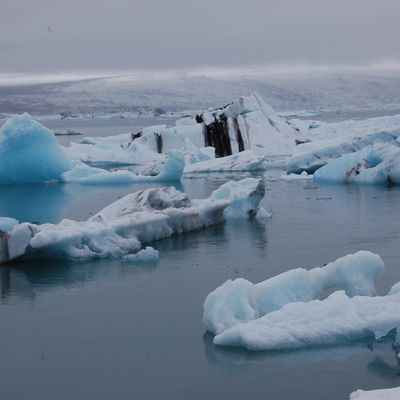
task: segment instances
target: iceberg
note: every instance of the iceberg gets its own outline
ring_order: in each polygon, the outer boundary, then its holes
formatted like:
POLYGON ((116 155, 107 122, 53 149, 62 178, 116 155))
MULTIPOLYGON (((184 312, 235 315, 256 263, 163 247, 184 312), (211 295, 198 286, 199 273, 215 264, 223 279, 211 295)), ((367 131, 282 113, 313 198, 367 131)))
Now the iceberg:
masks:
POLYGON ((12 230, 13 227, 18 224, 18 221, 16 219, 7 217, 0 217, 0 231, 7 232, 11 230, 12 230))
POLYGON ((144 182, 169 181, 175 181, 180 179, 183 173, 185 163, 183 154, 177 151, 173 153, 171 152, 165 161, 159 167, 156 175, 135 173, 127 170, 122 170, 110 171, 103 169, 90 166, 81 162, 76 164, 72 169, 66 172, 61 175, 61 180, 68 183, 76 183, 89 185, 104 184, 120 184, 144 182))
POLYGON ((396 400, 400 399, 400 387, 396 387, 396 388, 376 390, 368 391, 358 390, 354 392, 350 395, 350 400, 396 400))
POLYGON ((127 263, 153 263, 159 260, 159 251, 149 246, 146 247, 135 254, 130 254, 123 257, 123 261, 127 263))
POLYGON ((218 172, 243 171, 250 171, 265 170, 266 166, 264 165, 265 157, 256 154, 250 150, 246 150, 229 156, 202 161, 186 165, 184 172, 185 174, 192 173, 218 172))
POLYGON ((131 165, 140 165, 148 163, 157 163, 165 161, 166 156, 152 151, 150 148, 137 142, 133 142, 130 146, 131 134, 123 134, 106 137, 85 138, 79 143, 71 142, 69 147, 66 150, 71 160, 75 162, 82 162, 91 166, 113 167, 131 165))
POLYGON ((315 172, 314 177, 315 181, 327 183, 357 183, 368 184, 385 185, 389 186, 400 183, 400 147, 389 145, 384 145, 380 146, 374 146, 355 153, 345 155, 331 162, 315 172))
POLYGON ((183 151, 186 156, 187 172, 194 172, 254 170, 263 168, 262 158, 266 156, 279 156, 292 154, 296 141, 301 133, 287 120, 279 116, 258 94, 254 93, 250 96, 242 96, 225 107, 194 113, 177 120, 174 126, 160 125, 148 127, 137 133, 98 138, 85 138, 78 144, 72 144, 67 150, 70 157, 74 162, 80 161, 92 166, 142 165, 146 163, 159 163, 165 161, 165 155, 172 151, 183 151), (246 155, 237 156, 220 163, 214 159, 235 155, 247 151, 246 155))
POLYGON ((281 308, 288 303, 299 302, 307 302, 319 298, 327 289, 343 289, 349 296, 360 295, 371 295, 375 294, 374 279, 384 270, 384 264, 379 256, 367 251, 361 251, 338 259, 324 266, 308 270, 300 268, 288 271, 260 283, 254 284, 247 280, 240 278, 233 280, 229 280, 208 295, 204 304, 203 323, 208 332, 218 334, 238 324, 252 321, 281 308))
POLYGON ((290 121, 293 126, 299 130, 307 141, 317 141, 335 139, 354 138, 358 137, 361 138, 377 132, 389 132, 399 130, 400 126, 400 114, 390 116, 384 116, 369 118, 362 120, 347 120, 339 122, 311 121, 292 119, 290 121))
POLYGON ((71 168, 71 163, 65 151, 59 144, 53 132, 32 118, 29 114, 26 113, 20 116, 15 116, 7 120, 0 129, 0 184, 10 184, 41 183, 53 180, 58 180, 63 173, 71 168))
POLYGON ((369 339, 374 340, 385 336, 391 331, 400 329, 400 293, 383 296, 357 296, 350 298, 342 291, 336 291, 324 300, 313 300, 309 302, 296 302, 287 304, 278 310, 267 314, 260 318, 244 323, 239 323, 215 336, 214 343, 218 345, 243 347, 249 350, 270 350, 295 349, 313 346, 326 346, 339 344, 362 339, 369 339))
POLYGON ((216 157, 223 157, 247 150, 258 150, 269 156, 284 155, 291 154, 295 146, 295 141, 299 133, 288 121, 277 115, 271 106, 265 103, 260 95, 254 93, 249 96, 242 96, 223 108, 200 112, 177 121, 175 127, 168 127, 164 125, 146 128, 133 139, 149 147, 154 152, 163 153, 171 150, 180 149, 187 151, 210 146, 214 147, 216 157))
POLYGON ((376 132, 363 136, 344 136, 334 139, 317 141, 301 144, 297 146, 288 162, 287 167, 288 173, 300 174, 304 171, 311 174, 332 161, 346 154, 358 152, 362 150, 378 144, 389 144, 395 146, 399 146, 397 139, 400 133, 400 128, 390 131, 384 131, 376 132))
MULTIPOLYGON (((9 262, 23 256, 35 258, 54 258, 74 260, 78 261, 93 258, 122 257, 136 254, 145 244, 174 235, 201 229, 214 224, 222 223, 226 218, 255 216, 265 192, 263 180, 249 178, 241 181, 225 183, 208 198, 201 200, 191 200, 183 193, 178 191, 172 187, 147 189, 130 194, 114 202, 86 221, 81 222, 66 219, 57 224, 46 224, 40 225, 28 223, 17 224, 8 232, 0 232, 0 263, 9 262)), ((147 253, 141 253, 140 257, 147 253)))
POLYGON ((335 345, 362 339, 375 340, 400 330, 400 283, 394 285, 386 296, 375 296, 374 280, 382 272, 384 265, 379 256, 367 251, 361 251, 341 258, 323 267, 310 270, 298 269, 284 273, 255 285, 244 279, 229 280, 207 296, 204 305, 203 323, 208 331, 215 334, 214 344, 224 346, 237 346, 256 351, 295 349, 313 346, 322 346, 335 345), (326 299, 319 299, 331 289, 335 290, 326 299))
POLYGON ((304 171, 300 174, 298 174, 290 173, 285 175, 281 175, 279 178, 280 180, 288 182, 298 181, 311 180, 315 177, 313 175, 309 175, 306 171, 304 171))

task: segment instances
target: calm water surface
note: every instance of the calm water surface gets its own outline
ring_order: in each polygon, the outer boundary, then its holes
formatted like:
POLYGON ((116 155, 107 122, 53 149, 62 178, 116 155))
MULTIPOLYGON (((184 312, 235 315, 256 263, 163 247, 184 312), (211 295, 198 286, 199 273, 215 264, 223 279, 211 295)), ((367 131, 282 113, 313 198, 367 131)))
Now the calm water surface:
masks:
MULTIPOLYGON (((320 266, 348 253, 364 249, 379 253, 385 262, 386 270, 377 283, 378 292, 384 294, 400 277, 399 249, 400 227, 397 215, 400 202, 400 190, 369 187, 318 185, 308 182, 281 182, 275 179, 282 171, 273 170, 263 173, 267 188, 264 204, 272 209, 274 217, 265 221, 234 221, 198 232, 157 242, 153 246, 160 251, 160 261, 154 264, 128 265, 112 260, 78 263, 55 261, 32 261, 0 267, 0 398, 22 400, 89 399, 200 399, 343 400, 354 390, 400 386, 400 369, 389 343, 379 343, 372 347, 362 342, 346 346, 295 351, 258 353, 214 347, 211 335, 205 333, 201 323, 203 301, 207 294, 228 279, 242 277, 257 282, 293 268, 320 266)), ((56 222, 63 218, 85 219, 122 195, 150 186, 141 184, 117 186, 43 185, 1 187, 0 215, 12 216, 23 221, 56 222)), ((212 174, 194 179, 185 178, 173 185, 194 197, 205 197, 226 180, 248 176, 212 174)))

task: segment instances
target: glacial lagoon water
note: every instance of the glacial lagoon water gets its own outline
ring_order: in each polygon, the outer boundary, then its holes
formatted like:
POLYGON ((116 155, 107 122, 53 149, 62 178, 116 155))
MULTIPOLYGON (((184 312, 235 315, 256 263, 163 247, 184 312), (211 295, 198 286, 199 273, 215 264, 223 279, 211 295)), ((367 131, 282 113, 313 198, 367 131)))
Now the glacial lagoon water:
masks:
MULTIPOLYGON (((347 400, 349 393, 359 388, 368 389, 400 386, 400 366, 389 344, 352 343, 344 346, 293 351, 255 353, 242 350, 214 347, 211 335, 205 333, 201 323, 203 301, 207 294, 228 279, 242 277, 257 282, 293 268, 320 266, 346 254, 363 249, 379 253, 387 266, 377 283, 377 292, 384 295, 393 283, 400 281, 398 206, 400 202, 400 189, 360 186, 317 185, 309 181, 287 183, 276 179, 283 172, 278 169, 252 175, 263 175, 268 189, 263 204, 272 210, 273 218, 266 220, 233 221, 197 232, 157 242, 152 246, 160 251, 160 261, 153 264, 123 264, 116 259, 77 263, 58 261, 28 261, 0 267, 0 398, 5 400, 90 399, 196 399, 347 400)), ((24 221, 56 222, 63 218, 85 219, 122 195, 151 186, 147 184, 95 186, 49 184, 1 187, 0 214, 24 221)), ((195 198, 205 197, 226 180, 243 178, 249 174, 210 174, 187 178, 171 184, 195 198)))

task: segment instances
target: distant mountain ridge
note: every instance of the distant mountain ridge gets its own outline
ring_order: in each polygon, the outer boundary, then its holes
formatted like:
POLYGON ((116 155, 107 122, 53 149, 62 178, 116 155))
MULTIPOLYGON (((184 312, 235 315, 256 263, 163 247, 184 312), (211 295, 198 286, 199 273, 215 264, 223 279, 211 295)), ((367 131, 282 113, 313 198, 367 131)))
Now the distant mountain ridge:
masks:
POLYGON ((305 72, 286 74, 247 74, 229 76, 206 74, 172 74, 165 76, 147 76, 128 75, 57 82, 16 85, 3 83, 0 87, 0 113, 19 113, 27 111, 33 114, 50 114, 66 112, 79 113, 136 111, 144 107, 154 108, 161 107, 169 111, 181 111, 187 109, 202 109, 228 103, 231 99, 257 91, 276 109, 281 111, 296 110, 317 110, 321 108, 328 110, 356 109, 361 110, 388 109, 393 110, 400 109, 400 71, 386 72, 374 71, 369 73, 341 72, 305 72))

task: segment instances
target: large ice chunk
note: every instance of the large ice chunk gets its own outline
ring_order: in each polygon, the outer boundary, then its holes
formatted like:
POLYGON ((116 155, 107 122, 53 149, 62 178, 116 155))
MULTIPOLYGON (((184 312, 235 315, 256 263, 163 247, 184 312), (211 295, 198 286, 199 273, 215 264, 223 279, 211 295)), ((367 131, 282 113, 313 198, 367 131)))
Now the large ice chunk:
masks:
POLYGON ((261 156, 250 150, 249 150, 224 157, 212 159, 186 165, 184 172, 187 173, 220 172, 237 171, 246 171, 263 170, 267 167, 264 165, 265 157, 261 156))
POLYGON ((85 222, 63 220, 58 224, 46 224, 40 225, 25 223, 15 225, 11 231, 0 236, 0 263, 9 261, 26 254, 32 257, 61 258, 76 260, 92 258, 121 257, 135 253, 141 249, 144 244, 176 234, 181 234, 222 222, 229 216, 238 217, 240 212, 243 217, 256 214, 259 203, 264 195, 264 186, 262 180, 249 178, 243 181, 229 182, 223 185, 207 199, 191 201, 186 195, 173 188, 153 188, 127 195, 108 206, 85 222))
POLYGON ((260 318, 244 323, 239 323, 215 336, 214 343, 219 345, 244 347, 250 350, 269 350, 292 349, 314 346, 323 346, 339 344, 364 338, 379 339, 395 329, 400 329, 400 293, 390 295, 373 297, 367 296, 357 296, 350 298, 342 291, 337 291, 323 301, 315 300, 308 302, 296 302, 287 304, 278 310, 267 314, 260 318))
POLYGON ((220 333, 238 324, 257 319, 292 302, 307 302, 319 298, 326 289, 343 289, 348 296, 361 295, 371 295, 375 294, 374 281, 384 268, 383 262, 379 256, 367 251, 362 251, 340 258, 323 267, 319 267, 309 270, 297 269, 286 272, 260 283, 254 284, 244 279, 229 280, 208 295, 204 304, 203 323, 208 331, 214 333, 220 333))
POLYGON ((104 137, 85 138, 79 143, 72 143, 66 150, 70 157, 75 162, 80 161, 92 166, 111 167, 123 165, 140 165, 153 162, 161 162, 165 160, 166 156, 153 151, 147 146, 141 144, 137 141, 133 142, 129 145, 131 138, 131 134, 123 134, 114 136, 104 137))
POLYGON ((368 391, 358 390, 354 392, 350 395, 350 400, 400 400, 400 387, 396 387, 396 388, 376 390, 368 391))
POLYGON ((314 179, 319 182, 336 183, 346 183, 348 182, 370 184, 387 185, 400 184, 400 147, 389 145, 383 145, 365 149, 355 153, 345 155, 331 162, 315 172, 314 179))
POLYGON ((59 144, 54 134, 48 129, 33 119, 28 113, 10 118, 0 129, 0 184, 42 183, 51 180, 58 180, 62 173, 70 169, 71 165, 68 157, 63 149, 59 144))
POLYGON ((320 168, 343 155, 356 152, 378 144, 390 144, 398 147, 397 137, 400 135, 400 128, 389 131, 382 131, 370 133, 364 136, 346 136, 328 140, 320 140, 302 144, 297 146, 288 162, 287 169, 288 173, 294 173, 299 174, 304 171, 309 173, 313 173, 320 168))
POLYGON ((122 170, 110 171, 99 168, 93 167, 83 163, 78 163, 70 170, 64 173, 61 178, 65 182, 91 185, 102 184, 121 184, 139 182, 172 181, 178 180, 181 178, 184 168, 185 163, 183 154, 180 152, 176 152, 169 154, 168 158, 163 162, 157 175, 146 175, 134 173, 128 170, 122 170))
POLYGON ((7 217, 0 217, 0 231, 7 232, 11 230, 18 222, 16 219, 7 217))

